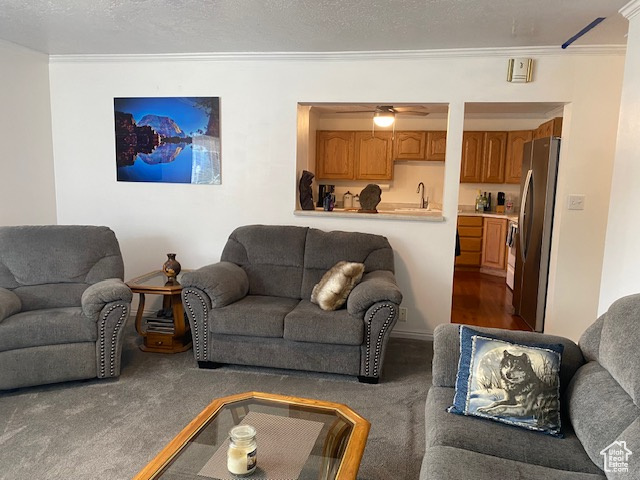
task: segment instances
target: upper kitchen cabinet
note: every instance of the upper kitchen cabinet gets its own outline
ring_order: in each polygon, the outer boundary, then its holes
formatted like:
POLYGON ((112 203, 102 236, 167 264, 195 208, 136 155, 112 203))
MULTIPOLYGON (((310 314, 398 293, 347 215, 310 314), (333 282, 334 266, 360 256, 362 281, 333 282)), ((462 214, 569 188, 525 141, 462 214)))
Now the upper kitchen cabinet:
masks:
POLYGON ((428 131, 427 133, 425 159, 429 161, 445 161, 447 131, 428 131))
POLYGON ((562 117, 557 117, 542 124, 534 131, 533 135, 533 139, 545 138, 552 136, 560 137, 562 129, 562 117))
POLYGON ((393 176, 393 141, 391 132, 375 132, 374 136, 370 131, 317 131, 316 160, 317 179, 376 180, 391 180, 393 176))
POLYGON ((532 140, 533 136, 533 132, 530 130, 522 130, 520 131, 512 131, 508 132, 507 141, 507 146, 505 164, 505 183, 516 184, 520 184, 521 176, 522 162, 524 155, 524 144, 532 140))
POLYGON ((482 168, 483 150, 484 132, 472 132, 468 131, 463 133, 462 151, 462 155, 460 175, 460 183, 477 183, 481 181, 482 168))
POLYGON ((394 149, 394 159, 399 160, 425 160, 425 156, 427 132, 423 131, 398 131, 395 136, 394 149))
POLYGON ((491 131, 484 133, 481 178, 481 183, 504 183, 505 175, 505 159, 507 144, 507 132, 491 131))
POLYGON ((316 166, 317 178, 322 179, 353 179, 355 171, 354 153, 355 139, 355 132, 345 131, 317 131, 316 160, 316 166))
POLYGON ((392 159, 393 147, 393 140, 391 132, 376 132, 374 137, 370 132, 355 132, 355 178, 365 180, 391 180, 393 177, 393 163, 392 159))

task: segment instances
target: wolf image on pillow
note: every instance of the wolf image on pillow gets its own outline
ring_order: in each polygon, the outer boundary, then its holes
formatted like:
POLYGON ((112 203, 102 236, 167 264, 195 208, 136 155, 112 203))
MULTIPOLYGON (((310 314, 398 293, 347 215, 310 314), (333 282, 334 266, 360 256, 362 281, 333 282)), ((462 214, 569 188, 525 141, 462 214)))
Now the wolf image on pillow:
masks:
POLYGON ((461 353, 454 405, 448 410, 453 413, 478 416, 555 435, 560 435, 559 374, 562 349, 562 345, 524 345, 513 343, 480 333, 466 327, 461 327, 461 353))

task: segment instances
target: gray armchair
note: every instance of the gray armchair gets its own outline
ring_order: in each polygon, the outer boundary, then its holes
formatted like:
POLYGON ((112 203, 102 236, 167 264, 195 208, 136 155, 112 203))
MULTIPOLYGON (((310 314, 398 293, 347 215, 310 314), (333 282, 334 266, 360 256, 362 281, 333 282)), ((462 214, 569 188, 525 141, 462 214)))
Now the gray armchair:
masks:
POLYGON ((386 237, 356 232, 326 232, 306 227, 251 225, 236 229, 230 236, 221 256, 221 261, 184 274, 181 278, 183 303, 191 325, 195 358, 201 368, 214 368, 227 363, 327 372, 358 376, 362 382, 376 383, 381 375, 387 341, 397 318, 402 295, 395 281, 393 252, 386 237), (335 311, 324 311, 310 301, 312 289, 325 272, 341 260, 365 263, 365 273, 362 280, 349 295, 346 307, 335 311))
POLYGON ((119 246, 114 233, 107 227, 85 226, 18 226, 14 227, 0 227, 0 390, 81 379, 117 377, 120 373, 120 360, 123 337, 122 330, 128 318, 132 293, 123 282, 124 267, 119 246))

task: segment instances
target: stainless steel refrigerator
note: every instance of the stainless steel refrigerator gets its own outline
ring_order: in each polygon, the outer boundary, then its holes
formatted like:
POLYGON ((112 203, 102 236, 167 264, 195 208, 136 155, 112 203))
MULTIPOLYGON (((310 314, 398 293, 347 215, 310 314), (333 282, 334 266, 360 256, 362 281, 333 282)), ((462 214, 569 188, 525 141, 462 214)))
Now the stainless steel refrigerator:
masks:
POLYGON ((516 241, 516 259, 513 298, 514 313, 520 317, 537 332, 543 332, 547 293, 548 276, 555 200, 560 142, 558 137, 549 137, 534 140, 525 144, 523 157, 520 193, 521 197, 518 233, 516 241))

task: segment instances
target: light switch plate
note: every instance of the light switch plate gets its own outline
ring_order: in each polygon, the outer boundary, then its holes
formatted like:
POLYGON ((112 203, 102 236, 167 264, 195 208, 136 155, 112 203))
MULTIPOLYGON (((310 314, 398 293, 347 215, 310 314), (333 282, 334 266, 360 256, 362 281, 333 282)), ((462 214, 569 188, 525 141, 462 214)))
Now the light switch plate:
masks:
POLYGON ((572 194, 568 196, 568 210, 584 210, 585 204, 585 195, 579 194, 572 194))

